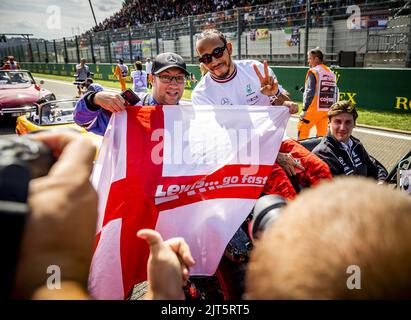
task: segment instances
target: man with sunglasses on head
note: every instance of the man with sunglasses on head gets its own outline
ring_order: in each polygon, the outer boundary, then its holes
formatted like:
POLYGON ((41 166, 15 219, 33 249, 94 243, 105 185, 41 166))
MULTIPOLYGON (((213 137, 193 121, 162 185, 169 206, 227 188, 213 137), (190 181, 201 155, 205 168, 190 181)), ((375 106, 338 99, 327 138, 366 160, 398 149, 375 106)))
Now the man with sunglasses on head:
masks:
MULTIPOLYGON (((152 69, 153 81, 151 93, 136 93, 141 101, 136 105, 178 105, 183 94, 186 78, 189 73, 186 69, 186 65, 182 57, 174 53, 166 52, 159 55, 154 59, 152 69)), ((96 134, 104 135, 112 113, 124 111, 126 107, 126 102, 120 94, 104 91, 92 92, 86 94, 77 102, 74 114, 74 119, 77 124, 96 134)))
MULTIPOLYGON (((278 82, 273 72, 268 66, 267 60, 263 63, 253 60, 245 60, 233 61, 231 56, 232 52, 232 44, 228 42, 223 34, 217 30, 206 30, 197 38, 196 48, 200 61, 208 72, 197 85, 192 94, 192 105, 282 105, 288 107, 291 114, 298 112, 298 105, 291 102, 288 94, 278 82)), ((284 138, 273 169, 263 192, 269 194, 278 194, 286 198, 291 199, 295 197, 297 193, 288 177, 296 176, 298 184, 305 186, 317 184, 322 178, 331 178, 331 174, 327 165, 293 139, 284 138)))

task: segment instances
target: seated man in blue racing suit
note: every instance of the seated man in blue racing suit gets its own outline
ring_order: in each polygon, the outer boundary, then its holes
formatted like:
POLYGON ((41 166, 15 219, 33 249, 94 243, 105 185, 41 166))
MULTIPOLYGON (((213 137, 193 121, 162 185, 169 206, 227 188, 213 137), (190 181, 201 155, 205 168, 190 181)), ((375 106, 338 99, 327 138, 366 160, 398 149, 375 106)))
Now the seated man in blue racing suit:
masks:
POLYGON ((369 156, 360 140, 352 136, 352 132, 358 115, 355 107, 350 101, 339 101, 331 106, 328 112, 329 124, 329 129, 327 134, 313 150, 313 153, 329 165, 331 172, 333 176, 340 175, 356 175, 375 178, 379 183, 383 183, 388 174, 384 166, 375 159, 369 156))
MULTIPOLYGON (((174 53, 167 52, 158 55, 154 60, 152 68, 153 82, 151 94, 147 93, 138 93, 140 100, 139 105, 178 105, 183 94, 186 77, 188 73, 186 69, 186 65, 182 57, 174 53)), ((126 106, 125 101, 121 95, 110 92, 101 91, 99 92, 88 92, 77 102, 74 113, 74 121, 87 130, 100 135, 104 135, 112 113, 125 110, 126 106)))
POLYGON ((82 94, 84 94, 88 92, 99 92, 104 90, 104 88, 99 84, 94 82, 92 78, 88 78, 83 82, 82 82, 80 86, 82 94))

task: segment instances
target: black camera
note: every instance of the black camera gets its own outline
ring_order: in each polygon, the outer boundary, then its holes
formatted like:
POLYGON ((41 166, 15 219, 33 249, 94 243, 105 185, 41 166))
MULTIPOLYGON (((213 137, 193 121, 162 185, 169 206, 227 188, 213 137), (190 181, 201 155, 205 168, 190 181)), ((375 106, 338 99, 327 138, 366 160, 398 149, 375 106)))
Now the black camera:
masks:
POLYGON ((2 137, 0 140, 0 200, 16 202, 25 202, 27 198, 28 186, 29 180, 35 178, 43 176, 47 174, 55 159, 51 151, 46 145, 39 141, 33 140, 27 137, 2 137))
POLYGON ((25 226, 26 219, 30 211, 27 202, 30 178, 31 179, 46 175, 55 160, 50 149, 41 142, 24 137, 2 137, 0 140, 0 224, 2 228, 0 235, 0 247, 4 263, 0 263, 0 299, 6 299, 10 298, 19 254, 21 240, 25 226))
POLYGON ((269 227, 272 223, 276 221, 281 214, 283 207, 287 204, 287 200, 281 196, 275 195, 265 195, 257 200, 252 212, 253 216, 250 226, 249 232, 252 239, 258 239, 261 233, 269 227))
POLYGON ((121 93, 121 95, 130 106, 133 106, 137 104, 140 100, 140 99, 131 89, 127 89, 121 93))

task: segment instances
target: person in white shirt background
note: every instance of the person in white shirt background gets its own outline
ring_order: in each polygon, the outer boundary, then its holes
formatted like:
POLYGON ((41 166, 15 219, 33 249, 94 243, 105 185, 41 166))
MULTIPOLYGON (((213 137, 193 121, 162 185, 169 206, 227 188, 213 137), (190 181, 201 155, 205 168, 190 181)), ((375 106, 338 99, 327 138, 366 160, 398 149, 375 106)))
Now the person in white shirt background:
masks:
POLYGON ((146 72, 142 70, 142 65, 141 61, 136 61, 134 65, 135 69, 132 71, 130 75, 133 80, 133 91, 136 92, 147 92, 147 74, 146 72))
POLYGON ((148 88, 151 88, 152 86, 152 62, 150 58, 147 58, 146 61, 145 66, 145 70, 147 74, 147 84, 148 88))

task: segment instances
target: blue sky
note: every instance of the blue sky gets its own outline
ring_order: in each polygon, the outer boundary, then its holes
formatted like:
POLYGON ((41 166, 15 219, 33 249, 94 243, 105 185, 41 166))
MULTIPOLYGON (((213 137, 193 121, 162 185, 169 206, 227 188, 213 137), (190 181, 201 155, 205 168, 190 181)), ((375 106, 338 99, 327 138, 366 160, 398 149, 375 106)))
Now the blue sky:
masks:
MULTIPOLYGON (((55 39, 65 37, 69 37, 87 30, 94 26, 94 22, 90 7, 88 0, 0 0, 0 33, 32 33, 34 38, 55 39)), ((110 16, 121 8, 122 0, 92 0, 92 2, 96 17, 98 23, 110 16)))

